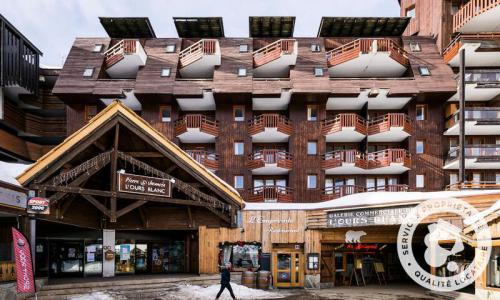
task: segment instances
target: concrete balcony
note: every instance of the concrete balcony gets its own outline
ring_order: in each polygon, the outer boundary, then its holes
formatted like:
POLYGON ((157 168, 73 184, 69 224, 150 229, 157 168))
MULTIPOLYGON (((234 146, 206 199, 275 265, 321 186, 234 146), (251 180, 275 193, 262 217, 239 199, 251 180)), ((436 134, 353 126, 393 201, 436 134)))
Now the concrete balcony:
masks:
POLYGON ((184 116, 175 122, 175 135, 179 138, 181 142, 186 143, 214 143, 215 139, 218 135, 219 131, 217 121, 209 120, 206 116, 199 114, 189 114, 184 116))
POLYGON ((328 119, 323 121, 321 130, 323 135, 326 137, 326 142, 358 142, 362 141, 365 137, 367 133, 366 121, 360 116, 356 114, 350 113, 343 114, 339 114, 335 115, 332 119, 328 119))
POLYGON ((452 67, 459 67, 459 54, 461 49, 464 49, 466 57, 465 63, 467 67, 483 67, 496 66, 500 65, 500 33, 479 33, 477 34, 460 34, 451 42, 443 52, 444 61, 452 67))
POLYGON ((293 128, 290 120, 283 115, 275 114, 263 114, 256 117, 249 121, 249 128, 248 132, 252 137, 252 142, 264 142, 262 143, 271 142, 287 142, 290 136, 293 132, 293 128))
POLYGON ((361 110, 367 104, 369 110, 388 110, 401 109, 411 100, 412 96, 400 96, 396 97, 391 95, 389 89, 379 89, 375 88, 371 89, 362 89, 359 94, 354 96, 341 96, 329 97, 326 104, 326 110, 361 110))
MULTIPOLYGON (((497 135, 500 131, 500 107, 479 107, 475 108, 466 108, 465 113, 465 135, 497 135)), ((459 135, 459 112, 457 111, 449 119, 445 125, 449 128, 444 133, 444 135, 454 136, 455 135, 459 135)))
POLYGON ((253 76, 256 78, 288 78, 290 67, 296 64, 298 48, 298 42, 294 39, 281 39, 268 45, 253 52, 253 67, 254 65, 253 76))
POLYGON ((363 186, 353 185, 339 185, 341 186, 336 186, 326 187, 323 191, 323 192, 321 196, 321 200, 324 201, 336 199, 345 196, 358 193, 362 193, 365 192, 365 188, 363 186))
POLYGON ((367 166, 367 163, 365 154, 360 152, 357 150, 340 150, 336 151, 330 152, 324 155, 321 165, 327 175, 344 174, 348 175, 353 174, 365 174, 367 166))
POLYGON ((186 150, 184 151, 199 163, 206 167, 208 169, 212 171, 217 171, 218 169, 218 162, 217 155, 214 153, 210 153, 205 150, 186 150))
POLYGON ((247 202, 292 202, 292 198, 293 192, 291 188, 282 186, 272 185, 270 186, 265 186, 255 187, 249 190, 247 194, 247 202))
POLYGON ((407 114, 401 113, 391 113, 369 120, 368 121, 367 129, 368 135, 368 142, 400 142, 402 141, 411 135, 412 129, 410 119, 407 114))
POLYGON ((361 38, 353 41, 330 51, 326 54, 330 77, 338 78, 336 77, 373 78, 384 77, 388 78, 401 77, 406 71, 409 65, 409 61, 406 53, 402 47, 390 39, 373 39, 361 38))
MULTIPOLYGON (((479 145, 467 145, 465 148, 465 169, 500 169, 500 145, 494 145, 483 144, 479 145)), ((448 154, 448 157, 443 168, 449 170, 457 170, 459 167, 459 151, 458 146, 457 148, 450 150, 448 154)))
POLYGON ((136 78, 139 67, 146 65, 147 55, 139 40, 131 39, 124 39, 119 42, 109 49, 104 53, 105 59, 105 70, 109 77, 115 79, 131 79, 136 78))
MULTIPOLYGON (((487 101, 491 100, 500 95, 500 69, 483 69, 481 70, 472 70, 466 71, 465 78, 465 89, 466 101, 487 101)), ((448 101, 459 101, 458 92, 452 96, 448 101)), ((499 57, 500 56, 500 52, 498 52, 499 57)))
POLYGON ((252 110, 274 111, 278 111, 287 110, 289 105, 292 93, 291 90, 282 90, 279 97, 272 97, 268 96, 260 97, 252 97, 252 110))
POLYGON ((212 39, 203 39, 181 51, 179 54, 179 72, 182 78, 201 79, 213 78, 214 69, 221 64, 221 53, 218 40, 212 39))
POLYGON ((458 12, 453 15, 453 31, 456 32, 466 33, 487 32, 496 32, 500 31, 500 23, 497 21, 500 20, 500 0, 471 0, 461 7, 458 12))
POLYGON ((285 151, 274 149, 265 149, 253 153, 248 156, 247 165, 254 175, 281 175, 288 174, 293 167, 293 156, 289 153, 285 151))
POLYGON ((411 158, 410 154, 407 150, 403 149, 387 149, 385 150, 369 153, 367 155, 367 171, 363 174, 401 174, 411 169, 411 158))

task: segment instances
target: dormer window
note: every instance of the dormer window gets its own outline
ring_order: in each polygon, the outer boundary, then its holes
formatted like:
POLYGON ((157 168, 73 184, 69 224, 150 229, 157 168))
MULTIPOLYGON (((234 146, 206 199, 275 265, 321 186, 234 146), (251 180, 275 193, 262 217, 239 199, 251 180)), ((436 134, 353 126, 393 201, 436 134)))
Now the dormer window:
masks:
POLYGON ((239 45, 239 51, 240 53, 244 53, 248 52, 248 45, 246 44, 243 44, 239 45))
POLYGON ((86 68, 85 70, 84 68, 83 77, 92 77, 93 75, 94 69, 92 68, 86 68))
POLYGON ((320 52, 321 50, 321 46, 318 44, 311 44, 311 51, 314 52, 320 52))
POLYGON ((409 47, 410 47, 410 51, 413 52, 421 52, 421 48, 419 43, 414 42, 410 42, 409 47))
POLYGON ((93 50, 92 48, 92 52, 99 53, 102 51, 103 45, 101 44, 95 44, 93 50))
POLYGON ((246 68, 238 68, 238 75, 239 77, 243 77, 247 76, 247 72, 246 68))
POLYGON ((175 44, 170 44, 166 46, 166 53, 174 53, 176 51, 176 47, 175 44))
POLYGON ((161 77, 170 77, 171 73, 171 69, 169 68, 163 68, 161 73, 161 77))
POLYGON ((421 76, 430 76, 430 72, 428 68, 429 67, 424 66, 420 66, 418 69, 421 76))

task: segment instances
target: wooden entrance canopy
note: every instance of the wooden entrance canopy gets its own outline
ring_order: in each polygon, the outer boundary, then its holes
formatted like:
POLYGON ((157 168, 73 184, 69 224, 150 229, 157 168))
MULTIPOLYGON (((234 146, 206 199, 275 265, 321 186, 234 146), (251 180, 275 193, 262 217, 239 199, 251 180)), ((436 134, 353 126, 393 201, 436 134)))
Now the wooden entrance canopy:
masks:
POLYGON ((84 226, 97 227, 170 229, 191 228, 197 225, 209 225, 232 226, 236 225, 236 212, 243 207, 243 201, 237 191, 192 158, 119 101, 115 101, 96 116, 86 125, 40 159, 17 178, 22 185, 38 191, 38 195, 50 199, 51 213, 47 218, 84 226), (118 173, 132 174, 170 182, 172 191, 169 197, 140 193, 123 192, 118 189, 118 173))

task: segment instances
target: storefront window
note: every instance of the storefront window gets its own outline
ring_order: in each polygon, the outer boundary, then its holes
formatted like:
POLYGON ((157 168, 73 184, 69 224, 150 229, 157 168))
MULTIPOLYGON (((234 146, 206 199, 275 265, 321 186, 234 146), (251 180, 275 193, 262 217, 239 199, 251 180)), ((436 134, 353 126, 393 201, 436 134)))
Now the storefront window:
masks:
POLYGON ((250 269, 255 270, 259 268, 259 258, 261 249, 261 245, 257 243, 240 243, 236 244, 225 244, 221 246, 221 264, 231 263, 234 271, 243 270, 248 270, 250 269))
POLYGON ((115 247, 115 273, 118 274, 128 274, 126 273, 133 274, 135 271, 135 243, 127 241, 117 241, 115 247))
POLYGON ((487 275, 487 286, 490 287, 500 288, 500 247, 493 247, 489 263, 488 262, 487 275))
POLYGON ((98 275, 102 274, 102 242, 92 241, 87 241, 85 248, 85 253, 84 270, 85 276, 98 275))

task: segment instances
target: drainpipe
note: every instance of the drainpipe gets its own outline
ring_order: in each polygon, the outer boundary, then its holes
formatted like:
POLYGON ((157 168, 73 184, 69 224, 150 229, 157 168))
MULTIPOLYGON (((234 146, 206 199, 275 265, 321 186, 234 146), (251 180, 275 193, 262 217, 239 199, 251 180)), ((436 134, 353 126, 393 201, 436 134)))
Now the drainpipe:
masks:
POLYGON ((465 100, 465 50, 461 48, 459 55, 460 55, 459 60, 459 108, 459 180, 460 184, 464 184, 465 180, 465 100))

